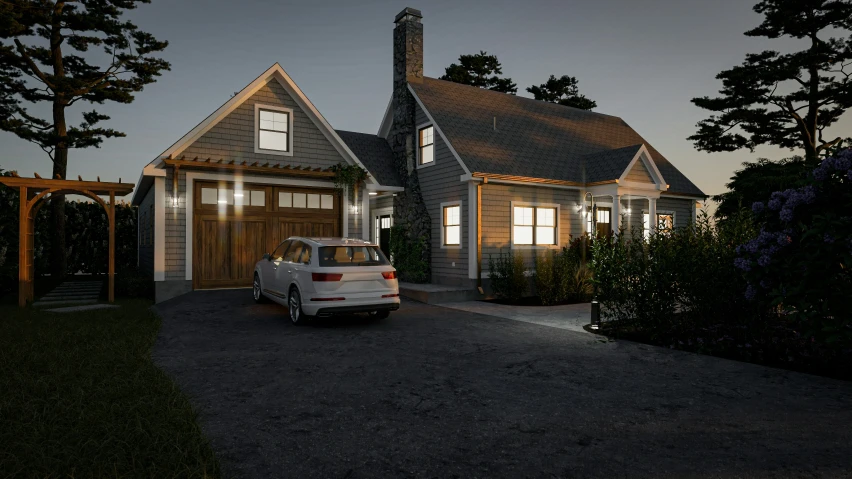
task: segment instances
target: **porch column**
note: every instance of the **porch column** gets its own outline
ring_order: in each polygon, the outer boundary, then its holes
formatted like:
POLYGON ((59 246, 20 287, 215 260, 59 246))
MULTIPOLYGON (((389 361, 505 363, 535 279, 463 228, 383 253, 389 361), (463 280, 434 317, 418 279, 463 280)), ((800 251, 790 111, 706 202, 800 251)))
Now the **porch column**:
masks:
POLYGON ((648 209, 649 217, 649 231, 652 233, 656 231, 657 227, 657 221, 656 217, 657 213, 657 199, 653 198, 649 198, 649 211, 648 209))
POLYGON ((612 216, 611 221, 613 231, 616 235, 620 232, 621 224, 621 200, 622 196, 617 194, 613 196, 612 216))
MULTIPOLYGON (((371 237, 370 204, 370 196, 365 187, 362 196, 361 216, 362 220, 362 238, 366 241, 370 241, 371 237)), ((376 242, 377 244, 380 238, 376 238, 376 242)))

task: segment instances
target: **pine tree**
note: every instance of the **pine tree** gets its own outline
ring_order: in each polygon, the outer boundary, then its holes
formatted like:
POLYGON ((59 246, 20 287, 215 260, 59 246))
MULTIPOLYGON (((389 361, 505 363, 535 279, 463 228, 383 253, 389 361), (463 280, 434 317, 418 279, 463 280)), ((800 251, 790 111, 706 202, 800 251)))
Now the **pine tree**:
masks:
POLYGON ((445 74, 440 79, 510 94, 517 94, 517 85, 509 78, 501 78, 497 75, 502 75, 502 67, 496 56, 487 54, 484 50, 477 54, 467 55, 460 55, 458 64, 454 63, 445 69, 445 74))
POLYGON ((583 95, 579 93, 578 81, 575 77, 571 77, 564 75, 558 78, 551 74, 546 83, 536 86, 531 86, 526 89, 528 92, 533 94, 536 100, 551 102, 584 110, 591 110, 598 106, 596 102, 587 98, 583 95))

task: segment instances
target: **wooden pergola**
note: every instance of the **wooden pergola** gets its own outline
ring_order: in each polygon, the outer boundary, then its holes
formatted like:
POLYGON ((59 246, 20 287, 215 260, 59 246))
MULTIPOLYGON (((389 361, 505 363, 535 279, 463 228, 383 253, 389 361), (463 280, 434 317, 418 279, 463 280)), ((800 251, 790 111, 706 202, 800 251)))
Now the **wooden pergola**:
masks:
POLYGON ((59 194, 75 194, 85 196, 101 204, 106 211, 109 223, 109 278, 108 301, 114 303, 115 243, 115 196, 123 197, 133 191, 133 184, 120 183, 101 182, 99 177, 96 181, 84 181, 78 175, 78 180, 50 179, 41 178, 37 173, 34 178, 23 178, 12 172, 13 176, 0 176, 0 183, 19 190, 19 306, 25 306, 34 299, 34 222, 37 213, 46 201, 59 194), (99 197, 108 195, 110 199, 108 204, 99 197))

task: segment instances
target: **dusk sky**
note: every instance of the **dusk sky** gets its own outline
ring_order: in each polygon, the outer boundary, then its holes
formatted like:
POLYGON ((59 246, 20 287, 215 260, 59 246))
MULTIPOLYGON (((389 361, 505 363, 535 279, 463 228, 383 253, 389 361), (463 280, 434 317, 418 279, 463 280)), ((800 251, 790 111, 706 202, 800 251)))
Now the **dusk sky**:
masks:
MULTIPOLYGON (((162 56, 172 63, 172 70, 142 91, 133 104, 97 106, 113 119, 106 125, 127 133, 127 138, 106 140, 101 148, 70 151, 68 175, 136 182, 144 166, 274 63, 278 61, 335 128, 375 134, 391 93, 393 17, 406 5, 424 12, 425 75, 438 78, 459 55, 484 50, 499 57, 505 74, 518 83, 519 95, 531 97, 525 87, 544 82, 550 74, 577 76, 581 92, 598 103, 597 112, 620 116, 709 195, 719 193, 739 163, 762 157, 778 159, 793 153, 768 146, 755 151, 710 154, 696 151, 687 138, 707 114, 690 103, 692 97, 715 94, 721 85, 714 75, 741 62, 747 52, 797 47, 795 42, 749 38, 742 33, 759 24, 762 18, 751 10, 754 0, 684 0, 508 1, 468 2, 455 0, 426 2, 372 1, 225 1, 155 0, 129 15, 143 29, 171 43, 162 56)), ((0 168, 17 170, 24 176, 51 174, 50 161, 38 147, 5 132, 0 132, 0 168)), ((848 132, 852 126, 849 114, 830 133, 848 132)), ((88 104, 73 109, 75 121, 88 104)))

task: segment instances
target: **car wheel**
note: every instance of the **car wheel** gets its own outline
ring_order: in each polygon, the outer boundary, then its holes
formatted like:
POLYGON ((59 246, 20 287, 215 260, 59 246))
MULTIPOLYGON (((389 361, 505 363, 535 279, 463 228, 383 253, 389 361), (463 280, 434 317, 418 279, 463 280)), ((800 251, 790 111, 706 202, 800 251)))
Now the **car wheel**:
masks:
POLYGON ((260 282, 259 275, 255 273, 253 283, 253 298, 256 303, 265 303, 267 298, 263 295, 260 282))
POLYGON ((288 309, 291 321, 295 325, 302 325, 309 321, 311 317, 304 314, 301 309, 301 298, 297 288, 291 288, 288 303, 288 309))
POLYGON ((379 320, 381 319, 385 319, 389 317, 390 311, 388 310, 381 310, 377 311, 374 311, 370 313, 370 318, 379 320))

